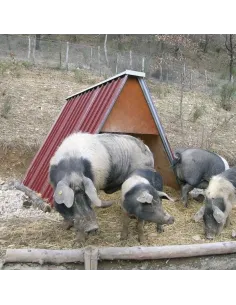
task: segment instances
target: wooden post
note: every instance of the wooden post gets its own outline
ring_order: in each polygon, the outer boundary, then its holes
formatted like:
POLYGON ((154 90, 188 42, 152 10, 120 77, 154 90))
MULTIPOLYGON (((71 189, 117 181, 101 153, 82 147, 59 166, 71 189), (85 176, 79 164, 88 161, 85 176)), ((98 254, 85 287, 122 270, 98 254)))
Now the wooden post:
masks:
POLYGON ((31 39, 29 35, 28 40, 28 59, 30 59, 31 49, 31 39))
POLYGON ((101 69, 100 56, 100 46, 98 46, 98 58, 99 70, 99 74, 101 77, 101 69))
POLYGON ((92 61, 93 53, 93 49, 91 46, 90 59, 90 71, 92 68, 92 61))
POLYGON ((11 51, 11 47, 9 39, 9 35, 7 34, 5 35, 7 40, 8 50, 11 51))
POLYGON ((159 80, 162 81, 163 81, 163 71, 162 66, 162 62, 161 60, 160 67, 160 76, 159 80))
POLYGON ((192 70, 190 70, 190 91, 192 88, 192 70))
POLYGON ((130 69, 132 69, 132 50, 130 50, 130 69))
POLYGON ((105 57, 107 65, 108 67, 109 63, 107 53, 107 33, 105 36, 104 47, 104 49, 105 57))
POLYGON ((117 75, 118 71, 118 54, 117 52, 116 65, 116 70, 115 72, 117 75))
POLYGON ((65 59, 66 65, 66 69, 68 72, 69 66, 68 64, 69 60, 69 42, 67 42, 66 49, 66 61, 65 59))
POLYGON ((207 70, 205 70, 205 75, 206 85, 208 81, 207 73, 207 70))
POLYGON ((60 42, 59 49, 60 47, 59 52, 59 66, 61 70, 62 66, 62 43, 60 40, 60 42))
POLYGON ((184 78, 186 75, 186 63, 184 61, 183 68, 184 78))
POLYGON ((39 51, 40 51, 41 47, 40 46, 41 34, 36 34, 35 36, 36 40, 35 49, 39 51))
POLYGON ((33 64, 35 64, 35 56, 36 42, 36 38, 34 38, 33 41, 33 47, 32 56, 33 64))
POLYGON ((145 57, 143 57, 142 60, 142 72, 144 72, 145 68, 145 57))
POLYGON ((85 248, 84 253, 84 258, 85 270, 97 270, 98 260, 98 248, 96 248, 88 246, 88 247, 85 248))

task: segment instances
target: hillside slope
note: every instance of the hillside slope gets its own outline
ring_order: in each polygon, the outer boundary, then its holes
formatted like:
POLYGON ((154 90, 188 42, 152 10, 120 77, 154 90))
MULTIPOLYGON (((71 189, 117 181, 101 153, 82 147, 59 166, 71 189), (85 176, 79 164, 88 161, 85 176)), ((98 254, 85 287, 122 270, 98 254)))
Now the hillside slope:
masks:
MULTIPOLYGON (((33 67, 26 67, 22 65, 15 70, 10 66, 5 72, 0 83, 0 109, 1 113, 0 122, 1 131, 0 136, 0 154, 3 161, 0 166, 0 173, 4 176, 15 175, 20 176, 25 173, 26 168, 45 138, 65 102, 66 97, 102 80, 81 70, 76 72, 67 72, 58 70, 33 67)), ((161 120, 172 148, 183 146, 189 147, 194 146, 210 149, 222 154, 232 164, 236 164, 236 139, 233 131, 236 120, 236 113, 235 106, 230 113, 220 108, 216 102, 217 100, 206 94, 190 91, 183 93, 182 120, 180 118, 180 101, 181 91, 176 87, 147 81, 148 85, 161 120)))

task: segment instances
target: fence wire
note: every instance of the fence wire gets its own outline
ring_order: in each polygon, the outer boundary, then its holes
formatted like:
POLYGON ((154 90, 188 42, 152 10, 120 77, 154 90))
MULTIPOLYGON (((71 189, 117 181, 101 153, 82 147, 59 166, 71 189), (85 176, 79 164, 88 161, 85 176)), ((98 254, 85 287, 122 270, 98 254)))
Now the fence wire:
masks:
POLYGON ((126 51, 115 50, 108 47, 106 54, 104 47, 100 45, 92 47, 80 44, 59 41, 55 41, 40 39, 39 49, 37 46, 35 37, 11 35, 0 35, 0 56, 1 60, 13 57, 17 60, 29 62, 35 65, 46 67, 71 70, 80 69, 85 69, 102 76, 109 77, 128 69, 131 70, 142 71, 146 73, 146 78, 169 84, 184 85, 185 90, 198 90, 210 93, 214 93, 214 89, 219 82, 225 82, 216 78, 214 74, 206 72, 202 73, 186 65, 184 61, 174 61, 167 58, 163 54, 161 60, 149 53, 145 54, 140 54, 132 50, 126 51))

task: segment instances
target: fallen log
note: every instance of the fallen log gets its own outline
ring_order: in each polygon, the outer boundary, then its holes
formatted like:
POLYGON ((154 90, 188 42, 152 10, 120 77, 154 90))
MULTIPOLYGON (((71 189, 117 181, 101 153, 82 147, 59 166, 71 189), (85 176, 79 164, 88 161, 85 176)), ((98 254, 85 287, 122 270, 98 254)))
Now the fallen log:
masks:
POLYGON ((223 254, 236 253, 236 241, 230 242, 223 242, 204 244, 177 245, 153 247, 108 247, 99 249, 99 259, 104 260, 140 260, 159 259, 182 258, 190 257, 223 254))
POLYGON ((41 264, 45 263, 56 264, 69 263, 80 262, 84 262, 84 249, 58 250, 36 249, 7 249, 5 256, 4 263, 37 263, 41 264))
POLYGON ((97 260, 145 260, 160 259, 183 258, 212 255, 229 254, 236 253, 236 241, 230 242, 223 242, 204 244, 180 245, 149 247, 116 247, 92 248, 88 247, 80 249, 62 250, 23 249, 7 249, 4 263, 49 263, 54 264, 82 262, 86 262, 86 268, 96 269, 97 265, 97 260))
POLYGON ((47 203, 40 197, 38 196, 36 192, 25 186, 21 183, 19 181, 15 181, 17 182, 14 182, 14 187, 19 190, 23 192, 29 197, 32 202, 32 206, 35 208, 38 208, 46 213, 51 211, 51 206, 47 203))

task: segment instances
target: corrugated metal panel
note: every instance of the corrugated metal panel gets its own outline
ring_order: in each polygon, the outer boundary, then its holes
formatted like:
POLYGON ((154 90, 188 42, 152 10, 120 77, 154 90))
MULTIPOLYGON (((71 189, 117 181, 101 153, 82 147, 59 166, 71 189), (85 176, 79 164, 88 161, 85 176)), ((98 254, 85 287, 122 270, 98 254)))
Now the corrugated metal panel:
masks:
POLYGON ((98 133, 110 112, 126 81, 129 76, 125 74, 119 77, 101 85, 88 90, 70 98, 65 105, 49 133, 40 149, 33 160, 27 172, 23 181, 23 184, 36 192, 41 193, 43 198, 52 202, 53 192, 48 180, 48 172, 50 160, 57 148, 66 136, 67 137, 71 133, 79 131, 93 133, 98 133))
POLYGON ((77 96, 77 95, 87 91, 101 85, 110 81, 116 78, 126 75, 138 77, 142 77, 143 78, 145 77, 145 73, 143 72, 136 71, 130 70, 126 70, 110 78, 96 84, 79 92, 76 93, 66 98, 69 99, 72 97, 77 96))

